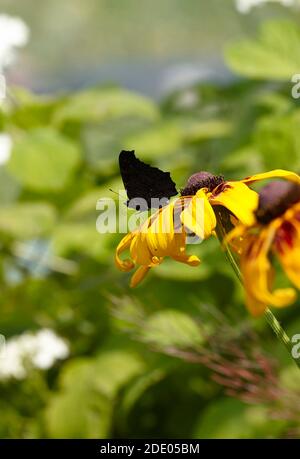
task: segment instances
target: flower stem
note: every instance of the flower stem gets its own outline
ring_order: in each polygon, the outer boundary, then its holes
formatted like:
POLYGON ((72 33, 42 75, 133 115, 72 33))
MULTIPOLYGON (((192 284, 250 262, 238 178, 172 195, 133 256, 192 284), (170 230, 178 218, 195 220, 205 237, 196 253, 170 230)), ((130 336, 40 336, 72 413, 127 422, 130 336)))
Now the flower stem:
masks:
MULTIPOLYGON (((285 346, 296 365, 300 370, 300 359, 295 359, 292 354, 292 344, 290 339, 283 328, 280 323, 268 307, 265 309, 264 316, 267 322, 272 329, 279 341, 285 346)), ((226 233, 225 229, 223 225, 219 224, 217 227, 216 232, 219 241, 226 250, 225 254, 239 280, 243 284, 241 272, 234 256, 230 248, 224 239, 226 233)))
POLYGON ((295 359, 292 354, 292 347, 293 347, 290 339, 279 322, 269 308, 266 308, 264 315, 268 323, 277 337, 284 345, 288 351, 293 360, 300 370, 300 361, 299 359, 295 359))

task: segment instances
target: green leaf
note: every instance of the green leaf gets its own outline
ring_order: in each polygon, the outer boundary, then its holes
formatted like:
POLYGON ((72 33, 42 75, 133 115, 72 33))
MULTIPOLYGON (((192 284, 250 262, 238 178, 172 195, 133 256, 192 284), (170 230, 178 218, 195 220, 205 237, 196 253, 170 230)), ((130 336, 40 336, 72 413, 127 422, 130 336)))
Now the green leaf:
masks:
POLYGON ((232 134, 232 123, 228 121, 224 120, 213 119, 213 120, 202 121, 200 120, 192 122, 190 120, 186 124, 185 132, 184 136, 186 141, 191 143, 195 143, 210 139, 226 137, 232 134))
POLYGON ((254 40, 247 40, 239 42, 230 46, 226 49, 225 56, 227 63, 232 70, 248 78, 278 80, 290 80, 293 74, 299 73, 300 65, 300 29, 298 25, 291 21, 285 20, 277 21, 276 20, 263 23, 258 39, 254 40))
POLYGON ((280 433, 285 423, 284 421, 276 421, 269 418, 267 408, 260 406, 249 406, 237 399, 223 399, 209 405, 207 409, 202 414, 196 426, 194 433, 194 438, 233 439, 260 438, 276 438, 280 433))
POLYGON ((56 219, 56 213, 54 207, 47 203, 41 202, 28 202, 26 203, 19 203, 8 206, 0 207, 0 231, 12 237, 20 239, 27 239, 47 234, 54 226, 56 219))
POLYGON ((141 159, 150 159, 154 156, 162 156, 174 151, 182 146, 183 136, 183 131, 179 123, 172 121, 168 121, 156 125, 139 133, 129 137, 124 140, 124 150, 130 150, 135 149, 141 159))
POLYGON ((85 150, 85 158, 91 169, 97 172, 97 176, 110 176, 117 172, 118 168, 118 155, 121 150, 127 148, 127 138, 135 139, 135 136, 144 131, 148 127, 153 125, 153 120, 144 118, 139 115, 128 115, 95 123, 84 124, 81 128, 81 137, 85 150))
POLYGON ((130 380, 135 376, 143 372, 145 367, 140 357, 128 351, 116 350, 104 352, 97 358, 94 370, 94 379, 93 383, 96 389, 100 391, 108 397, 112 398, 116 396, 118 391, 130 380))
MULTIPOLYGON (((118 200, 119 196, 114 193, 118 194, 120 189, 124 193, 123 189, 124 187, 120 178, 112 181, 108 182, 101 186, 90 189, 78 198, 70 207, 67 212, 66 218, 69 220, 82 220, 86 218, 91 216, 95 220, 97 216, 96 205, 100 198, 101 199, 109 198, 118 200)), ((124 201, 127 199, 124 197, 124 201)))
POLYGON ((110 429, 114 405, 114 400, 119 390, 132 378, 143 371, 143 364, 140 358, 132 353, 120 350, 104 352, 98 356, 90 359, 84 358, 78 359, 65 365, 61 378, 61 392, 52 398, 45 414, 49 436, 53 438, 84 438, 107 437, 110 429))
POLYGON ((158 269, 153 270, 153 272, 156 276, 161 278, 181 281, 188 281, 193 282, 197 280, 202 280, 207 278, 211 273, 211 268, 206 264, 202 264, 197 267, 192 267, 175 261, 171 259, 165 259, 158 269))
POLYGON ((114 235, 109 233, 101 234, 98 233, 96 227, 96 216, 94 224, 89 221, 80 223, 81 222, 62 223, 56 227, 52 238, 52 242, 55 253, 61 256, 65 256, 74 251, 90 256, 99 261, 106 261, 107 263, 109 256, 113 260, 114 253, 110 246, 110 244, 114 237, 114 235))
POLYGON ((291 364, 283 367, 280 371, 280 382, 282 386, 283 387, 288 391, 296 393, 298 392, 300 385, 300 374, 299 369, 295 364, 293 361, 291 364))
POLYGON ((145 117, 147 119, 156 119, 159 113, 155 105, 151 100, 132 92, 117 88, 99 88, 79 92, 70 96, 63 106, 55 112, 54 122, 60 125, 66 122, 100 122, 118 117, 133 116, 145 117))
POLYGON ((88 358, 77 359, 73 362, 69 362, 65 367, 60 377, 62 389, 68 391, 73 386, 75 381, 78 386, 83 388, 89 386, 109 398, 115 397, 120 388, 130 380, 134 376, 138 374, 144 369, 144 365, 141 359, 135 354, 128 351, 116 350, 111 350, 100 353, 96 358, 86 359, 88 358))
POLYGON ((16 200, 20 192, 20 185, 8 172, 4 167, 0 167, 0 201, 1 205, 10 203, 16 200))
POLYGON ((46 412, 46 421, 48 434, 50 438, 104 438, 108 435, 111 419, 112 406, 106 398, 100 394, 95 393, 87 387, 83 388, 74 389, 56 396, 52 399, 46 412))
POLYGON ((22 134, 14 140, 14 144, 11 158, 7 166, 10 173, 24 186, 37 191, 59 191, 65 187, 79 163, 80 157, 80 151, 77 145, 51 128, 38 128, 22 134))
POLYGON ((49 96, 33 94, 26 89, 18 87, 14 87, 11 91, 15 104, 11 107, 11 111, 8 111, 7 116, 10 122, 24 129, 29 129, 40 126, 46 126, 50 124, 54 110, 61 102, 59 99, 49 96))
POLYGON ((221 163, 221 169, 224 175, 232 180, 239 180, 243 177, 256 174, 257 173, 264 170, 263 161, 258 149, 252 144, 250 144, 238 149, 234 151, 229 155, 228 154, 221 163))
POLYGON ((167 309, 151 315, 148 319, 143 330, 141 332, 142 339, 146 341, 162 347, 175 346, 185 348, 198 346, 203 343, 203 338, 200 330, 195 321, 186 314, 177 310, 167 309))
POLYGON ((265 167, 268 169, 274 169, 278 168, 285 169, 290 169, 293 164, 293 170, 297 170, 300 166, 300 141, 298 133, 298 128, 300 120, 300 110, 297 109, 290 113, 286 114, 278 114, 266 116, 262 118, 257 122, 254 133, 254 142, 257 150, 261 152, 265 167))
POLYGON ((127 387, 123 398, 121 401, 121 405, 122 415, 126 417, 132 409, 136 403, 150 387, 158 383, 166 377, 167 371, 162 368, 157 368, 152 370, 147 373, 143 374, 136 379, 131 385, 127 387))

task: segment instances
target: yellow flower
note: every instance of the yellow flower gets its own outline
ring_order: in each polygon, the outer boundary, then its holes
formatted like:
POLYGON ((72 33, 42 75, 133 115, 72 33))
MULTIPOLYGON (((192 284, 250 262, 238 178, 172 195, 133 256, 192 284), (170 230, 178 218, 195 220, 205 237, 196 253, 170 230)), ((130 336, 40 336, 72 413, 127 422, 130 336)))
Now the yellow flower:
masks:
POLYGON ((182 220, 187 227, 202 239, 206 238, 212 234, 216 226, 216 219, 213 207, 220 206, 228 210, 235 218, 239 222, 245 224, 252 224, 254 221, 253 213, 257 206, 258 200, 258 194, 252 190, 242 181, 224 181, 223 176, 214 176, 206 172, 202 172, 192 175, 187 184, 186 188, 182 190, 181 195, 186 196, 193 195, 188 206, 184 210, 181 215, 182 220), (203 202, 204 210, 204 219, 197 221, 197 215, 201 217, 201 213, 194 212, 199 202, 203 202))
POLYGON ((191 176, 186 186, 181 192, 181 196, 149 217, 146 222, 134 231, 126 235, 118 245, 115 258, 116 266, 123 271, 131 271, 136 265, 140 265, 131 280, 131 286, 135 287, 145 276, 150 268, 157 266, 162 263, 164 257, 169 256, 175 260, 185 263, 191 266, 198 266, 200 262, 198 256, 186 254, 187 235, 194 234, 202 240, 207 238, 213 234, 217 223, 213 206, 222 206, 229 210, 242 224, 253 224, 253 212, 257 205, 258 195, 242 182, 225 182, 222 176, 215 176, 207 172, 200 172, 191 176), (119 255, 126 250, 130 251, 130 258, 123 261, 119 255))
POLYGON ((300 289, 300 177, 292 172, 281 170, 275 170, 270 172, 256 175, 245 179, 244 183, 249 184, 266 179, 284 179, 271 181, 260 191, 258 203, 253 215, 255 220, 252 224, 246 223, 238 224, 229 234, 226 239, 240 255, 240 263, 246 295, 246 303, 249 310, 255 316, 261 315, 270 304, 276 307, 284 307, 295 301, 296 293, 293 288, 279 288, 272 291, 272 287, 274 276, 274 270, 271 257, 275 254, 291 282, 300 289))
POLYGON ((140 265, 132 277, 130 286, 134 287, 143 280, 150 268, 157 266, 162 263, 164 257, 169 256, 177 261, 185 263, 191 266, 198 266, 200 262, 199 258, 194 255, 188 255, 186 252, 186 230, 178 218, 184 207, 189 200, 188 198, 180 198, 158 210, 151 216, 136 230, 126 235, 119 244, 116 250, 115 261, 118 268, 123 271, 129 271, 135 267, 135 265, 140 265), (130 253, 130 259, 121 260, 120 254, 129 248, 130 253))

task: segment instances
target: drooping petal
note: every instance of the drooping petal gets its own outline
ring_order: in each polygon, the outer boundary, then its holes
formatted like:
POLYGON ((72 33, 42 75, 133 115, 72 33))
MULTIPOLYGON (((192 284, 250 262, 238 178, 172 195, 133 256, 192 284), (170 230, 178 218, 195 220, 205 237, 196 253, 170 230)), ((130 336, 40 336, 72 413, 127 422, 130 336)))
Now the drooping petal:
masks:
POLYGON ((263 180, 274 178, 280 178, 292 181, 296 183, 300 184, 300 176, 297 174, 293 172, 285 170, 280 169, 276 169, 265 173, 262 173, 247 177, 241 181, 249 185, 252 183, 263 180))
POLYGON ((271 292, 270 287, 272 283, 273 273, 273 269, 268 257, 269 251, 273 241, 276 229, 271 224, 267 228, 263 229, 258 237, 249 238, 249 243, 247 248, 243 253, 241 257, 241 269, 244 280, 244 285, 247 295, 247 307, 253 312, 256 303, 257 309, 253 314, 258 315, 262 313, 263 305, 267 306, 270 305, 277 307, 283 307, 288 305, 295 301, 296 294, 293 288, 277 289, 271 292))
POLYGON ((254 212, 258 205, 258 194, 243 183, 241 182, 226 182, 226 184, 217 188, 208 199, 212 205, 219 205, 223 206, 233 213, 242 224, 250 226, 255 223, 255 217, 254 212))
POLYGON ((172 256, 179 256, 185 252, 186 242, 186 234, 183 226, 180 220, 180 214, 182 211, 181 199, 175 201, 161 209, 151 218, 151 224, 149 227, 147 234, 147 240, 149 248, 152 254, 158 257, 172 256))
POLYGON ((152 255, 148 247, 147 238, 147 233, 142 232, 138 232, 132 240, 130 246, 130 251, 131 257, 136 264, 149 266, 152 262, 152 255))
POLYGON ((201 262, 196 255, 186 255, 186 232, 184 227, 180 220, 180 216, 186 202, 186 198, 179 198, 179 199, 160 209, 147 219, 139 229, 125 236, 118 246, 116 254, 116 261, 117 267, 123 271, 128 271, 133 268, 135 264, 140 265, 132 277, 130 285, 134 287, 140 283, 147 273, 149 269, 158 265, 163 262, 164 257, 169 256, 175 260, 192 266, 196 266, 201 262), (121 252, 129 248, 130 250, 131 260, 122 261, 119 256, 121 252))
POLYGON ((196 194, 190 201, 187 206, 181 214, 181 221, 184 226, 190 231, 196 234, 202 240, 207 238, 211 236, 216 226, 216 217, 208 198, 206 189, 200 189, 196 194))
POLYGON ((258 301, 256 298, 251 295, 249 291, 246 290, 246 304, 247 308, 251 314, 252 316, 257 317, 261 316, 265 311, 267 307, 267 305, 263 302, 258 301))
POLYGON ((223 247, 226 248, 227 245, 231 245, 230 246, 234 251, 240 255, 242 255, 243 251, 247 248, 248 243, 247 240, 250 236, 247 236, 247 232, 248 228, 245 225, 239 224, 230 231, 224 238, 222 242, 223 247))
POLYGON ((133 288, 135 287, 144 279, 150 268, 151 267, 145 266, 140 266, 135 272, 132 277, 130 283, 130 287, 133 288))
POLYGON ((179 256, 173 256, 172 258, 177 261, 180 262, 181 262, 193 267, 198 266, 201 262, 199 258, 195 255, 191 255, 183 254, 179 256))
POLYGON ((115 255, 115 263, 118 268, 122 271, 128 272, 129 271, 135 267, 134 263, 132 260, 128 259, 123 260, 120 258, 120 254, 129 248, 132 241, 135 236, 135 233, 131 232, 130 232, 121 240, 117 247, 115 255))
POLYGON ((160 257, 170 255, 173 249, 174 231, 174 213, 173 215, 174 208, 174 204, 172 203, 157 211, 151 218, 151 223, 149 226, 147 233, 147 239, 149 248, 153 255, 160 257))

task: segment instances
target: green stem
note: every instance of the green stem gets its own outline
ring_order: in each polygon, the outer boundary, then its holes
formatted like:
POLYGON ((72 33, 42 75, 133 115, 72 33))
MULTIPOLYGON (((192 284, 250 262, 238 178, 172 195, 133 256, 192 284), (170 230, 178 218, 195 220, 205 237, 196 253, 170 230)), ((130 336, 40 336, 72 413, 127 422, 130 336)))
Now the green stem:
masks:
POLYGON ((268 323, 278 338, 284 345, 293 359, 296 365, 300 368, 300 363, 299 359, 297 359, 293 358, 292 353, 292 347, 293 347, 290 339, 279 322, 269 308, 266 308, 264 315, 268 323))
MULTIPOLYGON (((281 325, 269 308, 266 308, 264 315, 267 322, 272 329, 279 341, 285 346, 297 367, 300 369, 300 359, 293 358, 292 351, 292 344, 290 339, 281 325)), ((226 233, 222 225, 218 225, 216 230, 217 236, 220 242, 225 249, 226 256, 239 280, 243 284, 241 272, 235 258, 232 253, 230 248, 226 242, 224 244, 224 237, 226 233)))

